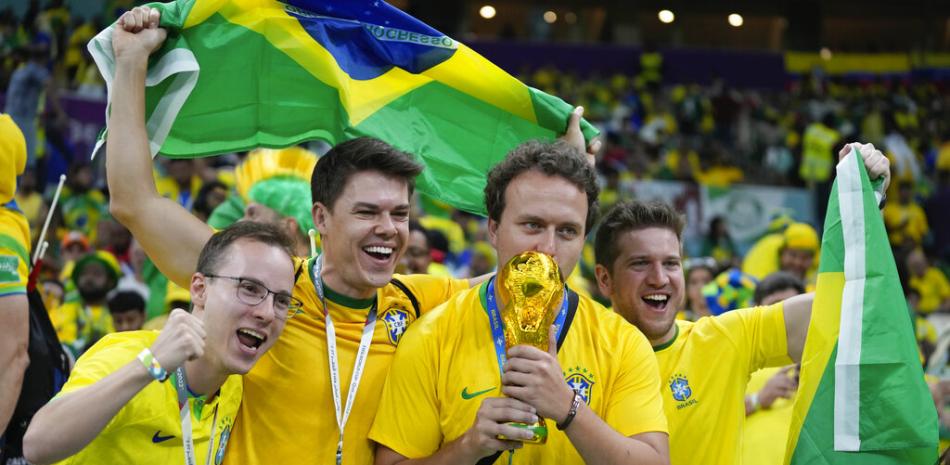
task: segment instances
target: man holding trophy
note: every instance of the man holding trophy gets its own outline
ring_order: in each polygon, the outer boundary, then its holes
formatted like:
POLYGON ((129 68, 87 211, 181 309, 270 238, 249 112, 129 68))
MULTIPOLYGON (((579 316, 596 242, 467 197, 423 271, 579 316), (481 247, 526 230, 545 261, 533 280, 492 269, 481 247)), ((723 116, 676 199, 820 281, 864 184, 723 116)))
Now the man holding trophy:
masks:
POLYGON ((490 172, 486 192, 490 239, 503 265, 495 279, 459 294, 409 327, 398 347, 370 436, 377 444, 377 465, 424 463, 467 464, 512 463, 613 463, 668 464, 667 424, 662 410, 656 361, 646 337, 614 313, 564 287, 564 279, 579 261, 586 233, 590 230, 596 216, 598 192, 592 168, 580 153, 563 143, 528 142, 518 147, 490 172))

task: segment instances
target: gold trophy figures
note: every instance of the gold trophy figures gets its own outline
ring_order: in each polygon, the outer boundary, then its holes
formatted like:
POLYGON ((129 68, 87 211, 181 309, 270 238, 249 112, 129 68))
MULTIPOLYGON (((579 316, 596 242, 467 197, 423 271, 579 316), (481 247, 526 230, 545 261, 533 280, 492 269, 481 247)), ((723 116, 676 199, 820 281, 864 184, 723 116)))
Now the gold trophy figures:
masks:
MULTIPOLYGON (((498 295, 502 303, 501 318, 504 324, 504 332, 506 348, 510 348, 516 345, 526 344, 547 352, 549 347, 549 328, 555 321, 563 303, 565 288, 557 263, 552 257, 540 252, 528 251, 514 257, 497 273, 498 295)), ((544 419, 539 417, 539 421, 533 424, 513 422, 509 425, 527 429, 534 431, 534 438, 523 442, 537 444, 545 444, 548 431, 544 419)))

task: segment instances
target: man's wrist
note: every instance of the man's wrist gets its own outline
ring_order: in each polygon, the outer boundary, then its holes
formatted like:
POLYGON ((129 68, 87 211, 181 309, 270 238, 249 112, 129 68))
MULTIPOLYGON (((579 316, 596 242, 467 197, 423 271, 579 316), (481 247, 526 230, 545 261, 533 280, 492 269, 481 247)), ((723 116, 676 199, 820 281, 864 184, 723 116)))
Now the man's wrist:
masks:
POLYGON ((751 407, 751 411, 754 412, 759 410, 761 406, 760 402, 759 393, 755 392, 749 395, 749 399, 751 407))
POLYGON ((566 430, 570 425, 572 423, 583 400, 580 395, 575 392, 574 391, 571 401, 569 409, 567 413, 563 418, 563 420, 557 422, 556 426, 558 430, 566 430))

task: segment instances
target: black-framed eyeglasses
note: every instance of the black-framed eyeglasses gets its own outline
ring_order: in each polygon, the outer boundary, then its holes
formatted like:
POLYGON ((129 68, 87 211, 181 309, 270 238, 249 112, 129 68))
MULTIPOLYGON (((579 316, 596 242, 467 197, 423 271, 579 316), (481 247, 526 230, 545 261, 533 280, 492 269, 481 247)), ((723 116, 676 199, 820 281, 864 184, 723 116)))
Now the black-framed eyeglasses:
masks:
POLYGON ((271 290, 258 281, 249 278, 207 274, 203 275, 208 278, 218 278, 231 280, 236 282, 236 295, 239 301, 250 306, 255 306, 261 304, 270 294, 274 294, 273 303, 276 318, 284 320, 292 317, 301 311, 303 304, 300 300, 285 292, 276 292, 271 290))

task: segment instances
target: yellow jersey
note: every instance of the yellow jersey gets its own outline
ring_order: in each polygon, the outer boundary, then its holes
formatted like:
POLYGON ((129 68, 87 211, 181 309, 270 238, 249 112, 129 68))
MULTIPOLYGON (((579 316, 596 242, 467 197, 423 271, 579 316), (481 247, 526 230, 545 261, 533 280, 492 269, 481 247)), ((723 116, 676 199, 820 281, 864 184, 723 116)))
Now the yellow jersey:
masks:
MULTIPOLYGON (((119 411, 94 440, 79 452, 58 464, 63 465, 76 465, 114 463, 134 463, 140 465, 162 465, 183 463, 184 457, 181 424, 175 380, 171 378, 163 383, 153 381, 140 391, 119 411)), ((192 432, 196 461, 202 464, 212 446, 212 462, 217 465, 222 462, 234 420, 241 402, 242 384, 240 375, 233 375, 228 377, 216 396, 206 403, 201 397, 191 397, 192 432)), ((143 348, 150 347, 158 336, 159 331, 133 331, 110 334, 91 347, 77 362, 69 378, 57 398, 90 386, 134 360, 143 348)))
MULTIPOLYGON (((444 445, 458 438, 470 429, 484 397, 501 396, 500 375, 486 305, 486 285, 460 293, 409 328, 396 354, 369 438, 411 459, 432 455, 444 445)), ((660 402, 656 362, 650 353, 649 342, 636 328, 590 299, 580 295, 576 310, 568 313, 563 329, 566 333, 558 357, 566 382, 578 392, 594 412, 615 430, 626 436, 647 432, 667 432, 667 427, 660 402)), ((562 464, 582 464, 583 460, 565 433, 556 429, 552 420, 548 420, 548 439, 544 446, 528 445, 513 454, 513 464, 557 463, 562 464)))
POLYGON ((14 201, 0 207, 0 297, 18 294, 25 294, 29 274, 30 252, 30 235, 29 228, 26 218, 16 207, 14 201))
MULTIPOLYGON (((271 349, 265 353, 244 379, 245 395, 226 462, 232 464, 286 463, 323 465, 334 462, 339 435, 331 386, 324 307, 314 289, 313 261, 297 257, 294 266, 301 271, 293 292, 304 304, 303 312, 288 320, 283 333, 271 349)), ((379 396, 397 345, 406 327, 416 319, 415 305, 397 285, 390 283, 377 291, 378 315, 372 342, 351 413, 345 426, 342 464, 347 465, 372 465, 376 448, 366 437, 376 413, 379 396)), ((336 332, 341 404, 345 402, 362 333, 373 299, 359 301, 336 293, 324 285, 326 300, 336 332)), ((438 306, 457 291, 468 287, 468 281, 423 275, 397 276, 393 277, 414 295, 421 313, 438 306)))
POLYGON ((883 216, 891 245, 897 247, 903 246, 910 242, 919 246, 929 231, 929 226, 926 215, 923 209, 915 203, 903 204, 896 202, 888 202, 883 209, 883 216))
POLYGON ((744 398, 750 374, 763 367, 785 365, 792 363, 787 353, 787 345, 782 302, 771 306, 737 310, 714 317, 705 317, 693 322, 676 320, 676 334, 673 340, 660 346, 654 347, 660 371, 661 393, 670 431, 670 456, 672 465, 698 464, 731 465, 740 463, 745 415, 744 398))
POLYGON ((105 306, 86 305, 79 301, 65 302, 49 312, 50 319, 56 331, 60 342, 70 348, 74 356, 78 356, 88 347, 105 335, 115 332, 114 326, 111 314, 105 306))
POLYGON ((816 121, 806 128, 803 138, 803 144, 802 159, 799 171, 801 178, 808 182, 825 182, 830 179, 832 167, 834 166, 834 144, 841 137, 838 132, 816 121))
POLYGON ((928 267, 922 277, 911 276, 908 284, 920 294, 920 299, 917 310, 922 313, 927 314, 931 313, 939 309, 945 300, 950 299, 950 283, 946 277, 940 269, 933 267, 928 267))
MULTIPOLYGON (((746 417, 743 434, 742 451, 742 463, 748 464, 775 465, 784 465, 787 438, 791 422, 794 402, 794 396, 790 399, 777 398, 768 409, 760 409, 746 417)), ((746 390, 748 394, 756 393, 762 389, 768 381, 780 371, 782 367, 770 367, 759 370, 752 374, 746 390)))

